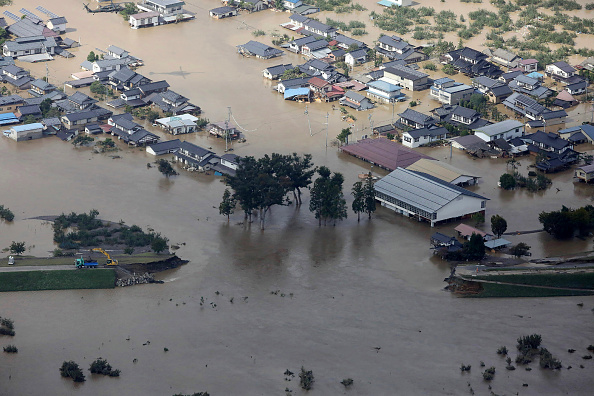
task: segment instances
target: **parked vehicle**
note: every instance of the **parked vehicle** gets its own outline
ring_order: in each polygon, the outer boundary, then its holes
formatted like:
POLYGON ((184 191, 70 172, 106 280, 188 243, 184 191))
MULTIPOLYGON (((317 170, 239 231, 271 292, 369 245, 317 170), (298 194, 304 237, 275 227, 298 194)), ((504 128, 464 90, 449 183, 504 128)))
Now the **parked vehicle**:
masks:
POLYGON ((83 257, 81 255, 81 258, 79 258, 75 259, 75 265, 77 269, 86 268, 96 268, 98 267, 98 263, 97 262, 85 261, 83 257))

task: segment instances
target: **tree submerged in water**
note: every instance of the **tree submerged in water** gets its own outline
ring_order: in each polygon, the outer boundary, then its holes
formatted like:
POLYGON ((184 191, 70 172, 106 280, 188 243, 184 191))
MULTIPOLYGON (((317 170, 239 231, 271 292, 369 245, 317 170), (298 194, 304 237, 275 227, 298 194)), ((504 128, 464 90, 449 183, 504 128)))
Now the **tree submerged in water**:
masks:
POLYGON ((78 364, 73 361, 64 361, 60 369, 60 373, 62 377, 72 378, 74 382, 85 382, 85 377, 83 373, 78 364))
POLYGON ((319 226, 321 226, 323 220, 325 225, 329 219, 333 221, 333 225, 336 225, 336 221, 347 218, 347 213, 346 202, 343 195, 342 187, 344 179, 343 175, 340 173, 331 174, 331 171, 327 167, 323 166, 318 169, 319 176, 315 181, 311 191, 309 210, 315 214, 315 218, 319 220, 319 226))

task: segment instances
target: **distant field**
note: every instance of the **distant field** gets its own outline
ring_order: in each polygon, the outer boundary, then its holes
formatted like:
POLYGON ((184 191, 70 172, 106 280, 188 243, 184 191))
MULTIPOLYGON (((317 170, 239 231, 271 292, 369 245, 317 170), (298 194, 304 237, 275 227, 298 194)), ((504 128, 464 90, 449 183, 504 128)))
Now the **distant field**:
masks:
POLYGON ((557 273, 553 274, 525 274, 477 276, 474 278, 486 280, 518 284, 567 288, 586 289, 594 289, 594 273, 567 273, 569 274, 557 273))
POLYGON ((580 291, 560 290, 540 288, 506 285, 482 283, 483 290, 480 294, 472 295, 466 295, 463 297, 482 298, 505 297, 544 297, 567 296, 577 296, 594 295, 594 290, 591 292, 580 291))
POLYGON ((59 290, 74 289, 101 289, 114 288, 116 276, 115 269, 92 269, 70 270, 34 271, 5 272, 0 274, 0 292, 15 291, 59 290))
POLYGON ((502 282, 518 284, 518 286, 486 283, 481 283, 483 290, 479 295, 471 295, 468 297, 538 297, 561 296, 571 296, 590 295, 594 294, 594 273, 573 273, 571 274, 528 274, 477 276, 476 279, 502 282), (575 290, 560 290, 543 288, 527 287, 521 285, 541 286, 582 289, 591 289, 591 292, 575 290))
MULTIPOLYGON (((74 265, 74 259, 79 256, 51 257, 45 258, 41 257, 23 256, 21 257, 15 256, 15 265, 20 266, 38 266, 61 265, 74 265)), ((138 264, 166 260, 174 256, 170 254, 158 254, 152 252, 133 255, 112 256, 118 259, 120 264, 138 264)), ((97 260, 100 265, 105 264, 106 258, 98 253, 93 253, 92 257, 97 260)), ((8 266, 8 259, 3 257, 0 261, 0 267, 8 266)), ((82 255, 85 259, 90 256, 88 252, 82 255)))

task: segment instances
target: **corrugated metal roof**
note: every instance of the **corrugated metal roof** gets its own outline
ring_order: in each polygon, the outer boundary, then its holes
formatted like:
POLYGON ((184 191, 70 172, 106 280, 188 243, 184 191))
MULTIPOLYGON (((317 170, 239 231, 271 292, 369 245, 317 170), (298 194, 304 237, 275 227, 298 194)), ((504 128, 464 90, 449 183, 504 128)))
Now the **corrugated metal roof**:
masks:
POLYGON ((479 176, 470 175, 469 173, 452 166, 446 163, 436 160, 424 159, 423 157, 405 169, 425 173, 438 178, 447 182, 451 182, 462 176, 475 177, 479 176))
POLYGON ((440 182, 406 169, 400 167, 374 184, 376 191, 387 195, 430 213, 434 213, 463 194, 462 192, 454 188, 450 183, 440 182))

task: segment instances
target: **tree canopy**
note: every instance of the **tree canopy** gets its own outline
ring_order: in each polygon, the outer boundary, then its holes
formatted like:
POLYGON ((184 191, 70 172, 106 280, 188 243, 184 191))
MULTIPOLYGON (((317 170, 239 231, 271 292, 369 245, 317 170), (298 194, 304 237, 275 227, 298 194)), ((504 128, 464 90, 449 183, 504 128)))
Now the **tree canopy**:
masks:
POLYGON ((317 171, 319 176, 314 182, 311 192, 310 203, 309 207, 310 211, 314 213, 316 218, 321 226, 323 220, 325 225, 329 219, 335 225, 337 220, 341 220, 347 217, 346 202, 343 195, 342 188, 344 177, 339 173, 332 174, 328 167, 322 166, 317 171))
POLYGON ((494 235, 496 235, 499 239, 507 229, 507 221, 502 217, 498 215, 493 215, 491 218, 491 229, 494 235))
POLYGON ((301 205, 301 188, 307 188, 311 182, 314 171, 310 153, 302 157, 295 153, 288 155, 274 153, 270 156, 266 155, 259 159, 249 156, 241 158, 235 176, 225 176, 225 182, 233 191, 233 198, 240 206, 251 222, 251 217, 254 211, 258 211, 259 215, 261 228, 264 229, 266 215, 272 206, 289 204, 286 198, 287 192, 293 192, 296 204, 301 205))
POLYGON ((594 228, 594 206, 590 205, 585 206, 577 209, 571 209, 564 206, 559 211, 541 212, 539 216, 539 220, 546 232, 558 239, 565 239, 573 237, 576 231, 581 235, 586 235, 588 231, 594 228))
POLYGON ((158 170, 165 176, 168 178, 172 176, 178 175, 178 172, 174 170, 171 164, 171 163, 164 159, 159 159, 157 162, 158 166, 158 170))

